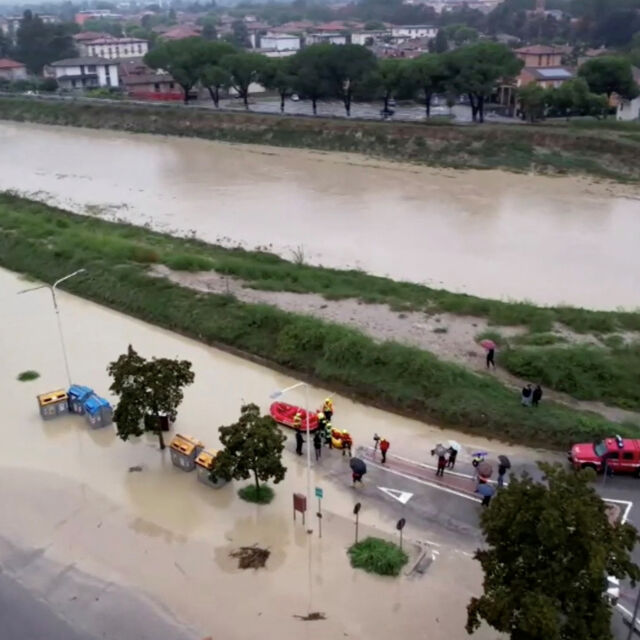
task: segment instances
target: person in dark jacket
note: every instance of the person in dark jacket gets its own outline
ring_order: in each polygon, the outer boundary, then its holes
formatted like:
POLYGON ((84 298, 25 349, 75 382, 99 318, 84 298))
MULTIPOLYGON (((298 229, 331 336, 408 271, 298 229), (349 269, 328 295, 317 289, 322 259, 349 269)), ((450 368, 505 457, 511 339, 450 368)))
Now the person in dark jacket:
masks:
POLYGON ((448 452, 449 455, 446 466, 451 469, 453 469, 455 465, 457 455, 458 451, 453 447, 449 447, 448 452))
POLYGON ((506 466, 501 464, 498 468, 498 475, 497 484, 498 488, 503 488, 505 475, 507 471, 507 467, 506 466))
POLYGON ((438 458, 436 476, 443 476, 447 464, 447 460, 446 456, 443 454, 438 456, 438 458))
POLYGON ((532 395, 533 391, 530 384, 528 384, 521 390, 521 404, 526 407, 531 406, 532 400, 532 395))
POLYGON ((295 436, 296 442, 296 452, 298 455, 302 455, 302 448, 305 441, 304 440, 302 434, 300 430, 296 430, 295 436))
POLYGON ((537 384, 532 393, 532 404, 535 408, 536 407, 538 406, 543 394, 542 387, 538 384, 537 384))
POLYGON ((492 365, 494 369, 496 368, 495 359, 495 348, 490 348, 487 350, 486 359, 486 369, 490 369, 492 365))
POLYGON ((322 438, 320 429, 317 429, 313 437, 313 442, 315 454, 315 460, 319 460, 321 456, 322 444, 322 438))

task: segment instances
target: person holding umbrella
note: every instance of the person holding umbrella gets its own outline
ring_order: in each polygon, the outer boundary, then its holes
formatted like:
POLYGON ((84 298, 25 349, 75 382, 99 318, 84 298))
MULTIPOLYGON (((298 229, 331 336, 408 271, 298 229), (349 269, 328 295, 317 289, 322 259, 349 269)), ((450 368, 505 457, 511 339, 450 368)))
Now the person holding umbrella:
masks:
POLYGON ((498 457, 499 463, 497 484, 498 488, 503 488, 504 484, 504 478, 507 471, 511 466, 510 461, 507 456, 499 455, 498 457))
POLYGON ((486 352, 486 368, 490 369, 492 365, 494 369, 496 368, 495 361, 495 354, 496 344, 493 340, 485 339, 480 342, 481 346, 485 348, 486 352))
POLYGON ((446 459, 447 450, 442 444, 438 444, 431 452, 432 455, 437 455, 438 457, 436 476, 443 476, 447 463, 447 457, 446 459))
POLYGON ((485 482, 479 482, 476 488, 476 492, 480 494, 482 498, 481 506, 488 507, 490 503, 491 499, 494 494, 494 490, 492 486, 485 482))
POLYGON ((362 485, 362 477, 366 474, 367 470, 366 464, 362 459, 353 457, 349 462, 352 472, 352 480, 354 487, 356 482, 360 482, 362 485))
POLYGON ((447 462, 447 468, 454 469, 457 455, 461 447, 456 441, 448 441, 448 452, 449 456, 447 462))

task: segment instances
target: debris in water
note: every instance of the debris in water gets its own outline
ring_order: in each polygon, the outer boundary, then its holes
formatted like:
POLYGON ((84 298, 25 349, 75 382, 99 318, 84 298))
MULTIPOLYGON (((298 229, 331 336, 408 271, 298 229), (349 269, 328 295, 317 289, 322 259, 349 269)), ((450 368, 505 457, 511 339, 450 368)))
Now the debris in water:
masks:
POLYGON ((322 612, 311 612, 305 616, 297 615, 292 616, 296 618, 305 621, 326 620, 326 615, 322 612))
POLYGON ((131 472, 141 472, 143 471, 143 467, 140 465, 135 465, 137 466, 133 466, 129 467, 128 471, 131 472))
POLYGON ((230 553, 230 556, 238 559, 238 567, 241 569, 247 569, 252 568, 256 569, 264 567, 268 558, 270 555, 270 551, 253 545, 248 547, 242 547, 239 549, 230 553))

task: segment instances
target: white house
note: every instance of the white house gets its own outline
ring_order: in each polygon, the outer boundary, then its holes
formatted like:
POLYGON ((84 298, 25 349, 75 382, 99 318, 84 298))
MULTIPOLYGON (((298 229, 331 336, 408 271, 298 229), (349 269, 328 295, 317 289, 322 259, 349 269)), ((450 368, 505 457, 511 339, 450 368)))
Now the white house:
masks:
POLYGON ((60 87, 66 89, 88 89, 104 87, 119 87, 118 63, 107 59, 94 57, 84 57, 60 60, 50 64, 49 76, 56 78, 60 87))
POLYGON ((391 37, 398 39, 411 39, 427 37, 428 38, 435 38, 438 32, 438 28, 430 25, 404 25, 400 26, 394 26, 391 30, 391 37))
POLYGON ((81 55, 88 57, 98 57, 113 60, 133 58, 141 58, 148 52, 149 48, 148 41, 143 39, 126 38, 104 38, 78 43, 78 48, 81 55))
POLYGON ((378 30, 376 31, 356 31, 351 33, 351 44, 367 46, 392 34, 390 30, 378 30))
MULTIPOLYGON (((632 100, 620 100, 617 107, 616 115, 616 119, 624 121, 640 120, 640 96, 639 96, 632 100)), ((636 83, 640 86, 640 69, 636 67, 632 67, 633 76, 636 83)))
POLYGON ((325 33, 311 33, 306 36, 305 41, 305 45, 320 44, 330 44, 343 45, 347 44, 347 35, 336 32, 334 33, 329 32, 325 33))
POLYGON ((266 50, 280 52, 300 50, 301 40, 299 36, 285 34, 281 34, 268 32, 266 35, 261 36, 260 41, 260 48, 266 50))

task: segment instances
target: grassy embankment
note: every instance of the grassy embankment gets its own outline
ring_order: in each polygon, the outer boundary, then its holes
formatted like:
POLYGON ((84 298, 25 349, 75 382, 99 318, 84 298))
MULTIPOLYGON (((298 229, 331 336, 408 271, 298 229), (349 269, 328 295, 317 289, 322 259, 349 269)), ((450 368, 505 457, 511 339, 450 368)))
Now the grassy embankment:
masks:
MULTIPOLYGON (((548 403, 533 412, 521 408, 514 393, 492 378, 476 375, 459 366, 442 362, 427 352, 394 343, 377 343, 355 330, 292 314, 267 306, 242 303, 230 296, 199 293, 148 275, 148 265, 161 262, 171 267, 228 268, 253 264, 256 269, 295 268, 274 256, 212 247, 196 241, 173 238, 138 228, 79 216, 6 194, 0 196, 0 265, 49 282, 82 266, 89 272, 64 284, 71 292, 210 344, 225 346, 264 359, 276 365, 330 385, 363 400, 470 432, 523 443, 563 448, 572 441, 590 439, 612 432, 614 427, 601 417, 548 403)), ((414 286, 354 273, 343 275, 363 285, 386 285, 393 292, 414 291, 414 286)), ((632 425, 616 425, 614 430, 624 435, 638 434, 638 428, 632 425)), ((318 281, 328 282, 334 271, 317 269, 318 281)), ((458 295, 461 301, 478 299, 458 295)), ((309 267, 300 268, 300 273, 308 273, 309 267)), ((451 293, 442 299, 454 300, 451 293)))
POLYGON ((640 166, 637 159, 640 148, 640 141, 625 131, 607 130, 606 135, 594 127, 572 128, 563 126, 491 125, 464 127, 440 123, 393 123, 339 119, 291 117, 244 112, 217 112, 211 109, 128 104, 113 104, 6 97, 0 97, 0 119, 205 138, 224 141, 360 153, 376 157, 453 168, 498 168, 520 172, 532 171, 555 174, 572 173, 585 174, 625 181, 637 181, 640 177, 640 166))

